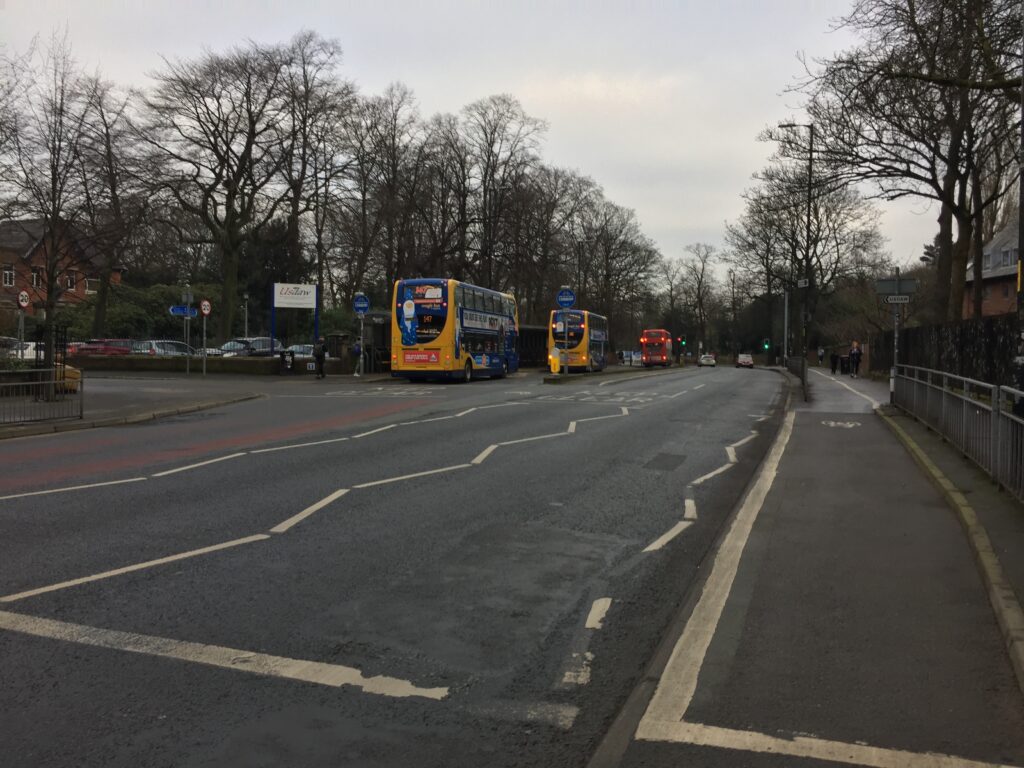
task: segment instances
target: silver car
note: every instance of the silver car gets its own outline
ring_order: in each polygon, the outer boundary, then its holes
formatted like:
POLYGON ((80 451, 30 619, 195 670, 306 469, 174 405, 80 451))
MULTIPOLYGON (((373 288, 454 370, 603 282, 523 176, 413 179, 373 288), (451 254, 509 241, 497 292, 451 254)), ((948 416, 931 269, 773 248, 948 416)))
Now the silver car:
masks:
POLYGON ((132 341, 131 354, 141 354, 153 356, 188 356, 195 355, 195 351, 188 345, 181 341, 165 340, 145 340, 141 341, 132 341))

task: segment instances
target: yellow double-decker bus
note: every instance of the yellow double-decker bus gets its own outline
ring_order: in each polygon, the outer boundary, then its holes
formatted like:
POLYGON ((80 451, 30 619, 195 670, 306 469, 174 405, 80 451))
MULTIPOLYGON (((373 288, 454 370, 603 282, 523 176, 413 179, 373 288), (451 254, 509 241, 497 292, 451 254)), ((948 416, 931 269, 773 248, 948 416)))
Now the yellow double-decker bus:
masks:
POLYGON ((435 278, 420 278, 395 281, 392 306, 391 359, 391 376, 412 379, 448 378, 468 381, 477 376, 501 377, 518 369, 517 341, 519 328, 516 302, 511 295, 451 279, 435 278))
POLYGON ((549 362, 554 367, 554 356, 565 352, 565 365, 567 369, 583 369, 588 371, 601 370, 605 367, 609 349, 608 318, 586 310, 552 310, 548 338, 549 362))

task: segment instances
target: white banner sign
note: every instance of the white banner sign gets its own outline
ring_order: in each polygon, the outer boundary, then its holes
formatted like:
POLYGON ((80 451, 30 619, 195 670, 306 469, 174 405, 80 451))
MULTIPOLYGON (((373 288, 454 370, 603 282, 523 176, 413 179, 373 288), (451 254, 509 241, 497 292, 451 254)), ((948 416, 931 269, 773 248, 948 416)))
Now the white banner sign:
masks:
POLYGON ((298 284, 274 283, 274 307, 279 308, 291 308, 316 309, 316 286, 311 284, 298 284))

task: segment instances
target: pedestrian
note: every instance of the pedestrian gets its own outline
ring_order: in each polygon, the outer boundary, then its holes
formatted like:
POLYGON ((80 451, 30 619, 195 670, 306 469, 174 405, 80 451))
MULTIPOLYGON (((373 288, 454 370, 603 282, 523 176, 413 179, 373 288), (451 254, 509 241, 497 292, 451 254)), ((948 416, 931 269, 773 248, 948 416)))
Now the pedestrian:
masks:
POLYGON ((325 360, 327 352, 326 342, 323 336, 320 336, 313 346, 313 354, 315 361, 317 379, 321 379, 326 377, 325 370, 325 360))
POLYGON ((859 342, 853 340, 849 354, 850 362, 851 374, 853 378, 858 378, 859 372, 859 366, 861 361, 862 353, 859 342))
POLYGON ((840 358, 837 352, 833 350, 830 356, 831 374, 835 375, 839 366, 840 358))
POLYGON ((819 346, 818 351, 818 362, 819 368, 823 363, 824 358, 825 354, 825 351, 823 347, 819 346))

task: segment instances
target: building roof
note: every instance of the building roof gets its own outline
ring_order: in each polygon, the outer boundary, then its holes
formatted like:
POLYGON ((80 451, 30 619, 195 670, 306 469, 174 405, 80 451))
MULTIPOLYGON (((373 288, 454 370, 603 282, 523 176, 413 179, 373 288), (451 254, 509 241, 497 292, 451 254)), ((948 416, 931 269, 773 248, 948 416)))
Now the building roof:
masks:
MULTIPOLYGON (((27 259, 42 239, 46 230, 44 220, 39 218, 0 221, 0 249, 14 252, 21 258, 27 259)), ((85 236, 83 232, 71 224, 66 233, 78 252, 78 259, 89 263, 97 268, 102 266, 106 258, 106 253, 93 239, 85 236)), ((115 263, 114 270, 121 268, 115 263)))

